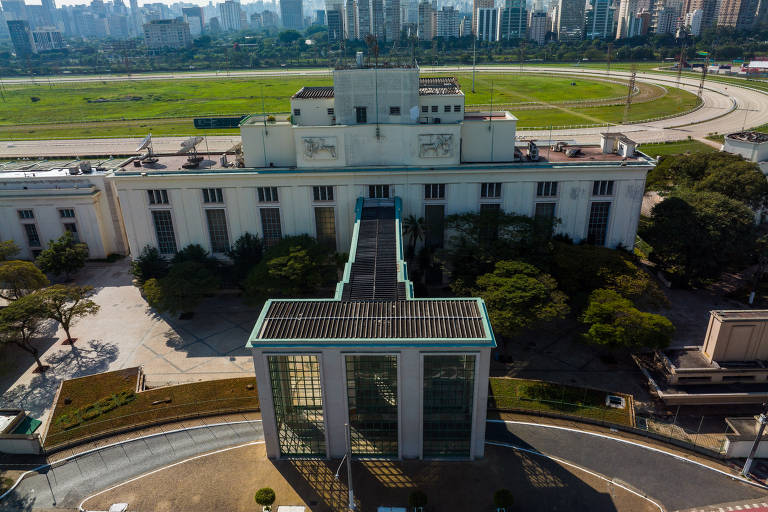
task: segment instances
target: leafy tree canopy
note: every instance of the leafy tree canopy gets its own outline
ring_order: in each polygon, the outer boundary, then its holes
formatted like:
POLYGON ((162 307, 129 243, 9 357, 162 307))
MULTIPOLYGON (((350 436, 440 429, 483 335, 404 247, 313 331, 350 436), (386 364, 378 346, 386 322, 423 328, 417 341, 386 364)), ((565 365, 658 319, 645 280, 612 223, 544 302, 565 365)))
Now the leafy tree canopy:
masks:
POLYGON ((58 284, 38 291, 42 300, 48 317, 60 323, 66 334, 67 340, 72 341, 70 330, 72 325, 78 318, 96 314, 101 307, 89 298, 93 290, 92 286, 74 286, 58 284))
POLYGON ((668 346, 675 331, 673 324, 666 318, 660 315, 642 312, 635 307, 630 300, 621 296, 616 290, 602 289, 597 289, 590 296, 589 303, 582 316, 582 322, 590 327, 584 337, 588 342, 613 347, 623 347, 631 349, 646 348, 662 349, 668 346))
POLYGON ((168 262, 162 256, 157 248, 147 245, 143 249, 139 256, 131 263, 132 273, 137 280, 139 285, 144 284, 147 280, 160 278, 166 275, 168 271, 168 262))
POLYGON ((211 294, 219 288, 219 278, 204 264, 198 261, 190 260, 174 264, 167 275, 159 279, 150 279, 144 283, 143 290, 149 304, 159 311, 173 313, 172 314, 193 312, 205 295, 211 294))
POLYGON ((237 239, 231 248, 226 254, 233 262, 235 277, 239 280, 245 279, 249 271, 261 261, 263 253, 263 245, 261 239, 256 235, 246 232, 237 239))
POLYGON ((532 265, 518 261, 498 261, 493 272, 478 277, 475 293, 485 300, 495 332, 506 337, 512 337, 525 328, 539 321, 548 321, 563 317, 568 314, 567 296, 557 289, 557 282, 549 275, 542 272, 532 265))
POLYGON ((49 273, 58 276, 64 274, 68 280, 70 275, 83 267, 88 256, 87 244, 76 242, 72 233, 68 231, 58 239, 49 241, 47 249, 43 250, 36 260, 37 264, 43 272, 49 273))
POLYGON ((16 300, 29 293, 49 285, 47 277, 31 262, 18 260, 0 261, 0 297, 9 300, 16 300))
POLYGON ((0 311, 0 343, 13 343, 23 350, 31 354, 35 359, 39 370, 43 371, 44 367, 39 358, 39 350, 34 344, 34 338, 40 331, 44 321, 48 315, 40 293, 32 293, 21 297, 11 303, 0 311))
POLYGON ((17 256, 20 251, 19 246, 12 240, 8 240, 6 241, 0 241, 0 262, 5 261, 12 259, 17 256))

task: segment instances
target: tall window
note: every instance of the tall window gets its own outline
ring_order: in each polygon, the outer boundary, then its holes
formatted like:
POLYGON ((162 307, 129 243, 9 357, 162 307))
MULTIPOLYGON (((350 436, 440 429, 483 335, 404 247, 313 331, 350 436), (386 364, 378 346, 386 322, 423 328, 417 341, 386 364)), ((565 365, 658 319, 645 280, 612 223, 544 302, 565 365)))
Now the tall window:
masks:
POLYGON ((552 197, 557 196, 558 190, 558 182, 554 181, 548 181, 544 182, 537 182, 537 191, 536 193, 537 197, 552 197))
POLYGON ((204 203, 223 203, 223 193, 221 188, 207 188, 203 189, 202 188, 203 200, 204 203))
POLYGON ((70 208, 66 208, 68 209, 60 209, 59 212, 61 218, 74 218, 75 216, 75 210, 70 208))
POLYGON ((356 120, 357 124, 366 124, 367 122, 367 107, 355 107, 356 115, 356 120))
POLYGON ((613 195, 613 190, 614 182, 609 180, 604 180, 600 181, 593 181, 593 196, 608 196, 613 195))
POLYGON ((501 198, 501 183, 481 183, 481 198, 501 198))
POLYGON ((555 215, 556 203, 552 202, 540 202, 535 204, 535 211, 534 218, 537 220, 546 221, 550 221, 554 220, 555 215))
POLYGON ((171 213, 169 210, 152 210, 152 215, 155 227, 158 245, 158 249, 161 254, 172 254, 176 253, 177 249, 171 213))
POLYGON ((23 225, 27 239, 29 247, 41 247, 40 239, 37 231, 35 223, 24 223, 23 225))
POLYGON ((77 226, 75 222, 64 222, 63 225, 65 231, 71 233, 73 238, 76 242, 80 242, 77 226))
POLYGON ((257 191, 258 193, 258 201, 262 203, 265 202, 279 202, 278 193, 278 187, 258 187, 257 191))
POLYGON ((270 247, 281 241, 282 235, 280 217, 280 212, 279 208, 260 208, 260 212, 262 225, 263 239, 266 247, 270 247))
POLYGON ((148 198, 150 205, 163 204, 169 204, 169 200, 167 190, 163 189, 150 189, 152 190, 147 190, 148 198))
POLYGON ((369 185, 369 198, 381 199, 385 199, 390 197, 389 185, 369 185))
POLYGON ((426 184, 424 198, 427 199, 445 199, 445 184, 426 184))
POLYGON ((593 202, 591 206, 587 232, 587 242, 592 244, 601 246, 605 245, 610 211, 611 202, 593 202))
POLYGON ((393 355, 346 355, 346 367, 347 396, 351 434, 352 454, 363 455, 396 457, 398 453, 398 423, 397 358, 393 355))
POLYGON ((475 355, 424 355, 423 363, 423 456, 428 457, 469 457, 471 453, 471 438, 474 397, 475 355))
POLYGON ((224 209, 205 209, 207 221, 211 248, 212 253, 224 253, 230 248, 228 236, 226 217, 226 213, 224 209))
POLYGON ((334 201, 334 186, 313 186, 313 201, 334 201))
POLYGON ((318 242, 328 246, 334 249, 336 248, 335 213, 333 207, 315 207, 316 232, 318 242))
POLYGON ((442 248, 444 243, 444 227, 445 205, 441 204, 427 204, 425 207, 425 223, 426 227, 425 240, 426 245, 433 248, 442 248))

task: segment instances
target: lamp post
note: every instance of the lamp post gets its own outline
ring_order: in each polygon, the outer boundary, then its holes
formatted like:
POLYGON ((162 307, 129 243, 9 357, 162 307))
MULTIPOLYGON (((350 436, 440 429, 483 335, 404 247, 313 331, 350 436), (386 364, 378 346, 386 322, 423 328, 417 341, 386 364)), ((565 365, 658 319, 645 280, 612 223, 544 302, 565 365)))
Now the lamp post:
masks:
POLYGON ((754 443, 750 453, 741 472, 742 476, 748 477, 753 460, 756 454, 765 429, 768 422, 768 402, 764 402, 762 405, 762 411, 758 419, 760 426, 754 443))
POLYGON ((345 459, 347 463, 347 475, 349 495, 348 496, 348 511, 356 511, 354 499, 351 468, 351 430, 350 426, 347 422, 345 425, 346 452, 335 474, 335 479, 338 480, 340 471, 345 459))

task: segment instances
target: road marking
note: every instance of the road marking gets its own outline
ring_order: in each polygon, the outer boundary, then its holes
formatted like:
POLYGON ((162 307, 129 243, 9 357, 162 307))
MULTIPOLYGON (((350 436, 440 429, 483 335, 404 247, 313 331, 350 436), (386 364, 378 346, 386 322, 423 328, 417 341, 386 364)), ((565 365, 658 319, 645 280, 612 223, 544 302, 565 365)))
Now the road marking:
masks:
POLYGON ((45 464, 24 472, 8 490, 0 496, 0 502, 14 490, 21 482, 24 478, 30 474, 35 473, 43 469, 50 468, 53 464, 57 464, 78 458, 95 452, 101 450, 139 440, 185 431, 193 430, 215 426, 219 426, 262 422, 262 420, 244 420, 235 422, 226 422, 188 427, 141 436, 127 440, 117 442, 69 456, 54 462, 45 464))
POLYGON ((486 441, 485 444, 496 446, 506 447, 550 459, 557 462, 577 469, 605 481, 610 484, 623 489, 647 501, 657 507, 660 512, 664 512, 662 505, 648 497, 643 495, 638 492, 604 476, 565 460, 533 450, 520 447, 510 444, 491 441, 486 441))
POLYGON ((132 478, 119 484, 115 485, 84 498, 78 507, 79 512, 88 512, 83 507, 85 502, 97 496, 122 486, 167 469, 198 459, 236 449, 265 443, 265 441, 252 441, 244 444, 221 449, 211 452, 194 456, 151 471, 141 475, 132 478))
POLYGON ((638 447, 666 455, 681 461, 693 464, 718 473, 735 480, 763 489, 768 489, 768 486, 742 477, 733 475, 727 472, 667 451, 632 441, 600 433, 553 425, 542 424, 512 420, 498 420, 493 419, 485 421, 492 423, 515 424, 561 430, 579 433, 591 436, 598 437, 638 447))

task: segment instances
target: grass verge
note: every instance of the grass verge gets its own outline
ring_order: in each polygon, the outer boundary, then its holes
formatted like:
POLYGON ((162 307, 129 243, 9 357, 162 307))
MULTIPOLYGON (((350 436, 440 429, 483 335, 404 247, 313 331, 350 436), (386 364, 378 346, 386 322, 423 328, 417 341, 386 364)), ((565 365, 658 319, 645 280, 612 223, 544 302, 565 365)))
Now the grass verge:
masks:
POLYGON ((566 416, 583 418, 628 426, 633 426, 632 397, 621 393, 610 393, 596 389, 576 387, 541 381, 499 377, 490 377, 489 410, 532 412, 538 413, 547 412, 566 416), (605 406, 605 401, 608 394, 625 398, 626 407, 622 409, 605 406))
POLYGON ((685 140, 681 141, 677 141, 660 143, 644 144, 638 147, 639 150, 651 157, 681 154, 688 153, 707 153, 716 152, 717 149, 709 145, 696 140, 685 140))
POLYGON ((55 448, 144 425, 206 415, 259 409, 259 404, 255 378, 241 378, 206 381, 135 392, 139 368, 131 368, 64 381, 52 414, 49 428, 44 443, 46 449, 55 448), (112 399, 117 394, 120 398, 112 399))

